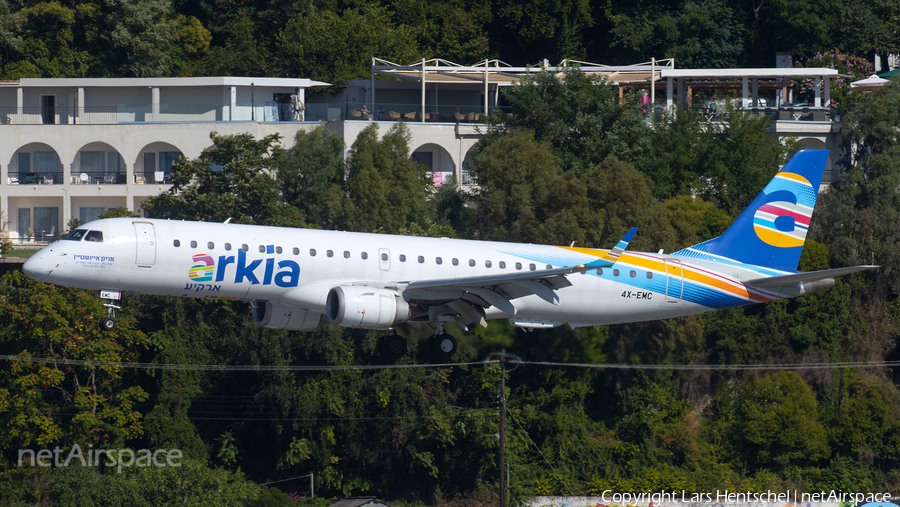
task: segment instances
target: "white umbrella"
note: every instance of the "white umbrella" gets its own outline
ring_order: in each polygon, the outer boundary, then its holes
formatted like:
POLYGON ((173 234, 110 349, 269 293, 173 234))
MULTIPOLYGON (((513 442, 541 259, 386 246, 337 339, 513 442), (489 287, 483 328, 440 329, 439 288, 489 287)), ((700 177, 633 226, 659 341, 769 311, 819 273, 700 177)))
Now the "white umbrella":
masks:
POLYGON ((876 76, 878 75, 873 75, 865 79, 850 83, 851 91, 870 91, 880 87, 889 82, 889 80, 876 76))

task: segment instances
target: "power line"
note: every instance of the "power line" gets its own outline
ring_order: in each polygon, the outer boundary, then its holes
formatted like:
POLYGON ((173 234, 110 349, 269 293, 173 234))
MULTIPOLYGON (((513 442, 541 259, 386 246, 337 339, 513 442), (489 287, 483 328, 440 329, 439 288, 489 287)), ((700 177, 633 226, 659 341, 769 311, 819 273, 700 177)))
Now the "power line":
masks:
MULTIPOLYGON (((0 355, 0 360, 13 362, 36 363, 59 365, 158 370, 224 371, 233 372, 241 371, 254 372, 287 371, 345 371, 432 368, 439 368, 496 364, 501 361, 494 359, 455 363, 398 364, 372 365, 323 365, 317 366, 295 365, 244 365, 196 364, 125 362, 60 358, 0 355)), ((542 366, 595 369, 647 370, 731 371, 746 370, 796 370, 886 367, 900 367, 900 361, 879 361, 794 363, 728 364, 709 365, 703 364, 636 364, 614 363, 575 363, 540 361, 526 361, 510 359, 506 363, 527 366, 542 366)))

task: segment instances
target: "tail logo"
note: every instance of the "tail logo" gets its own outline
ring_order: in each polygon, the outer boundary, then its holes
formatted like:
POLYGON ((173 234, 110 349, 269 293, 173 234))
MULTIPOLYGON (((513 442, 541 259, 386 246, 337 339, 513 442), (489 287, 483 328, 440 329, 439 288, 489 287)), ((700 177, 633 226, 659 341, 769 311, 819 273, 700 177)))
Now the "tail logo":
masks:
POLYGON ((770 186, 775 185, 775 189, 769 188, 765 190, 786 190, 794 195, 796 202, 778 201, 765 203, 755 212, 753 222, 755 232, 759 239, 769 245, 782 248, 799 247, 803 246, 808 229, 815 201, 815 192, 808 180, 796 173, 778 173, 770 186))
POLYGON ((209 254, 197 254, 193 256, 194 265, 190 269, 188 275, 191 280, 197 282, 201 282, 212 281, 214 271, 215 263, 214 259, 209 254))

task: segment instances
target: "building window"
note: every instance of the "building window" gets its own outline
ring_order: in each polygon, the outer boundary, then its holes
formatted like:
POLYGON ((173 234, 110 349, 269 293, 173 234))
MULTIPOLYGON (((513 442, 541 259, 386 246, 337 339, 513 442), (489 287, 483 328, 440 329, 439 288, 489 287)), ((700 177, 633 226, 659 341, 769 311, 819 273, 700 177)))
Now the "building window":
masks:
POLYGON ((79 218, 82 223, 88 223, 98 219, 100 215, 106 211, 106 208, 102 207, 81 207, 79 211, 79 218))

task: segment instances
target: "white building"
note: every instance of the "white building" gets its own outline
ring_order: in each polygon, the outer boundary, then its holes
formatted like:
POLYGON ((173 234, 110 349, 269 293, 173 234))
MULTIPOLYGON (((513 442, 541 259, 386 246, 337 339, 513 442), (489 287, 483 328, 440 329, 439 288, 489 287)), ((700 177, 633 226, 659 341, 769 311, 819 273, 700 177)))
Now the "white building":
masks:
MULTIPOLYGON (((389 71, 402 81, 351 81, 340 96, 306 102, 306 88, 325 84, 307 79, 219 77, 199 78, 31 79, 0 83, 0 211, 13 241, 40 241, 57 237, 72 217, 88 221, 110 208, 124 207, 140 213, 142 201, 167 189, 172 165, 181 157, 196 158, 210 143, 210 133, 228 134, 249 133, 258 138, 278 132, 288 144, 299 129, 310 130, 324 122, 329 129, 342 135, 348 148, 366 126, 376 123, 383 134, 399 119, 409 122, 411 157, 428 168, 438 185, 454 175, 458 185, 472 184, 464 169, 479 135, 480 115, 503 106, 499 88, 514 85, 525 71, 500 67, 476 67, 476 73, 450 72, 439 64, 435 70, 421 65, 408 72, 389 71), (305 118, 293 122, 282 104, 293 93, 306 103, 305 118)), ((812 106, 813 113, 800 108, 777 108, 773 133, 796 136, 808 147, 829 149, 836 155, 839 145, 840 119, 828 110, 827 91, 831 69, 815 69, 809 76, 819 77, 823 84, 822 101, 812 106)), ((661 108, 689 100, 693 90, 716 77, 707 71, 685 71, 655 64, 618 69, 614 82, 620 89, 651 88, 661 108)), ((743 105, 771 115, 759 102, 773 80, 773 73, 804 69, 747 69, 726 71, 725 79, 743 81, 743 105)))

